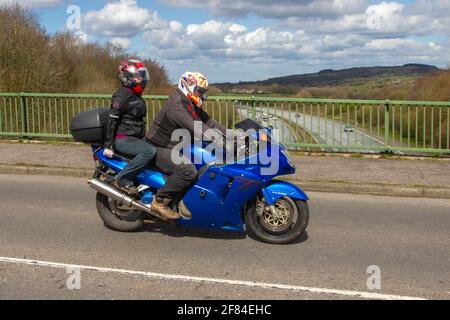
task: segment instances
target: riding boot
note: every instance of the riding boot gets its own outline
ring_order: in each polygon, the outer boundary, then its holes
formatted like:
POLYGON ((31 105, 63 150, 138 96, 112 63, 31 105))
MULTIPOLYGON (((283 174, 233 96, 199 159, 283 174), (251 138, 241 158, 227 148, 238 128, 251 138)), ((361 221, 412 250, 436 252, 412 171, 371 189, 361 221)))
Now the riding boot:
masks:
POLYGON ((157 196, 156 196, 152 202, 151 209, 162 216, 167 219, 178 219, 182 216, 176 212, 170 209, 169 205, 172 200, 173 199, 167 198, 161 198, 157 196))

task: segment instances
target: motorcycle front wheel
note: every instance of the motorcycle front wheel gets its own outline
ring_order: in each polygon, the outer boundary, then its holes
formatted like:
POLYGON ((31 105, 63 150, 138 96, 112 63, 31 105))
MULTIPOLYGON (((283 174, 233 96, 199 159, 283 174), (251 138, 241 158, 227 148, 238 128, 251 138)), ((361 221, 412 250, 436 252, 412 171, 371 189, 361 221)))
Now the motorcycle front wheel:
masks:
POLYGON ((275 244, 286 244, 291 243, 298 239, 305 234, 309 219, 309 210, 307 202, 289 197, 283 197, 278 200, 271 209, 262 197, 258 197, 251 202, 246 211, 245 220, 247 231, 249 235, 253 235, 264 242, 275 244))

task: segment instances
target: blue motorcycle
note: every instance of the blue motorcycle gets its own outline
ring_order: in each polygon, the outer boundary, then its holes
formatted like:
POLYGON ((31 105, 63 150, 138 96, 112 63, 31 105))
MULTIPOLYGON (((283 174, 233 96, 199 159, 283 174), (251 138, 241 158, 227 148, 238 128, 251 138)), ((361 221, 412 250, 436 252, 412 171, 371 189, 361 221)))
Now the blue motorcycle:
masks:
MULTIPOLYGON (((183 218, 167 223, 174 223, 183 228, 200 230, 237 232, 242 234, 246 233, 268 243, 279 244, 291 243, 305 234, 309 218, 308 197, 299 187, 287 182, 273 179, 279 176, 295 173, 295 166, 284 146, 276 142, 271 136, 271 130, 267 128, 261 133, 257 133, 257 139, 248 139, 231 163, 218 162, 214 152, 209 151, 207 144, 193 144, 189 151, 191 159, 208 159, 208 162, 202 161, 196 165, 198 172, 198 179, 186 194, 173 205, 183 218), (271 161, 278 161, 278 167, 275 172, 265 173, 263 169, 271 164, 260 162, 261 154, 276 150, 275 154, 270 154, 271 161), (268 141, 265 148, 260 148, 261 139, 268 141), (192 218, 185 219, 186 213, 191 213, 192 218), (249 143, 259 144, 252 148, 249 143)), ((117 231, 130 232, 142 228, 146 220, 165 220, 152 210, 151 205, 155 194, 166 182, 163 174, 151 168, 143 170, 136 178, 139 194, 136 198, 129 196, 114 188, 111 183, 115 175, 123 169, 129 159, 122 155, 116 154, 112 159, 103 155, 104 148, 91 142, 93 155, 96 163, 95 174, 87 183, 98 192, 96 199, 98 212, 107 227, 117 231)), ((261 128, 257 123, 247 119, 242 122, 253 125, 257 128, 261 128)))

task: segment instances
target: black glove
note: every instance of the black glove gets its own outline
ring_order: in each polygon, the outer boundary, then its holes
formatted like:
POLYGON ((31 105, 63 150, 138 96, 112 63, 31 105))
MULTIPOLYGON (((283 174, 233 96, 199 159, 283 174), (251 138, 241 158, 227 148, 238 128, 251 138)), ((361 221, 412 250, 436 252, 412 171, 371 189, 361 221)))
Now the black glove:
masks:
POLYGON ((112 149, 112 145, 113 145, 112 141, 108 141, 110 140, 106 141, 103 143, 103 147, 108 149, 112 149))

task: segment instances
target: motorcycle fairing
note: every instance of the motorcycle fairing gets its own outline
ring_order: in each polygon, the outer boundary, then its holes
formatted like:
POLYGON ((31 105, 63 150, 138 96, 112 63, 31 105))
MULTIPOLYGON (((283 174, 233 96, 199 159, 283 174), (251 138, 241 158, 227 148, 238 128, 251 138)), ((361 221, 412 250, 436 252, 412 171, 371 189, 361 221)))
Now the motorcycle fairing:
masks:
POLYGON ((295 185, 284 181, 272 180, 270 184, 266 188, 262 189, 262 192, 267 203, 267 204, 272 205, 276 203, 279 199, 285 196, 288 196, 295 199, 306 201, 310 200, 309 199, 305 192, 295 185))
POLYGON ((211 230, 218 229, 241 232, 245 231, 242 215, 242 211, 246 203, 254 197, 264 184, 261 177, 251 172, 247 172, 241 168, 235 168, 240 165, 230 164, 232 165, 214 166, 209 167, 192 188, 187 193, 184 197, 183 201, 190 211, 194 213, 192 219, 178 221, 181 226, 190 227, 198 227, 211 230))

